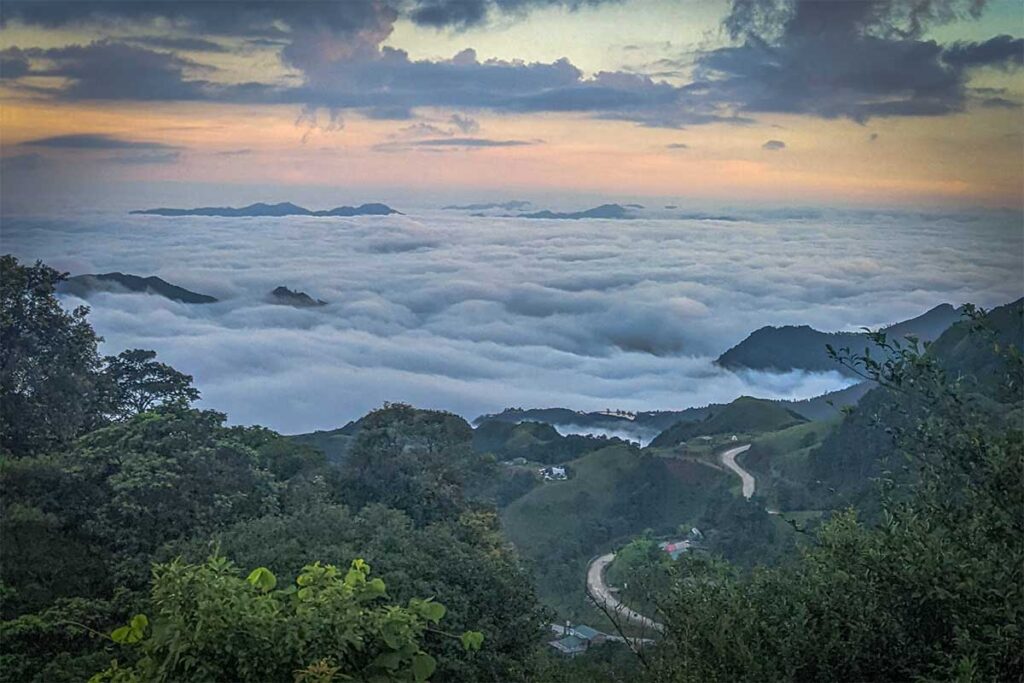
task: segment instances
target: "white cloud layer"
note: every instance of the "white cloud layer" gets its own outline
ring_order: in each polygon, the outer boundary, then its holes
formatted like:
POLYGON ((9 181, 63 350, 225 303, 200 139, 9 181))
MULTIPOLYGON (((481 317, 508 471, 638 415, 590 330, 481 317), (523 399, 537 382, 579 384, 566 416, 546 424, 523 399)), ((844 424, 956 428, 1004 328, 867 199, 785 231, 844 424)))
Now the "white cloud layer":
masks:
POLYGON ((839 374, 735 374, 715 368, 710 360, 761 325, 806 324, 826 330, 878 325, 912 317, 941 302, 997 305, 1022 296, 1024 243, 1017 214, 991 212, 933 215, 875 212, 767 213, 750 221, 681 220, 553 221, 467 217, 450 212, 424 211, 405 216, 349 218, 225 219, 103 215, 4 220, 3 250, 76 273, 116 271, 153 276, 224 300, 214 305, 190 306, 140 294, 102 294, 90 299, 92 323, 106 339, 105 353, 129 347, 155 348, 165 362, 194 375, 206 406, 226 411, 234 423, 260 423, 287 433, 339 426, 388 400, 451 410, 469 417, 510 406, 648 410, 681 408, 731 400, 742 394, 800 399, 846 386, 839 374), (330 302, 328 306, 304 310, 266 304, 265 294, 280 284, 330 302))

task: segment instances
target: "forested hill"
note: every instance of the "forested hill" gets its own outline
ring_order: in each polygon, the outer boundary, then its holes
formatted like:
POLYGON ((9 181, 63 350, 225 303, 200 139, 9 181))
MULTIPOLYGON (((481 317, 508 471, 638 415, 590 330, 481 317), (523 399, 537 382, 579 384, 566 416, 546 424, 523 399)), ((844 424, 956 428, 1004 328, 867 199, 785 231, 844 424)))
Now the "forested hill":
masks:
POLYGON ((790 410, 780 403, 744 396, 723 407, 715 409, 702 421, 682 421, 661 433, 651 442, 651 446, 657 448, 671 447, 695 437, 725 434, 747 434, 781 430, 808 421, 804 417, 790 410))
POLYGON ((0 258, 0 618, 0 681, 40 683, 178 681, 329 683, 340 681, 562 682, 566 683, 851 680, 1019 680, 1023 677, 1024 483, 1022 300, 983 315, 973 310, 926 351, 888 344, 881 355, 836 354, 876 386, 842 422, 808 422, 781 404, 742 398, 679 430, 688 447, 642 448, 610 438, 565 437, 547 425, 493 421, 474 429, 460 416, 390 403, 339 430, 289 439, 261 426, 226 426, 225 414, 191 407, 201 396, 189 377, 140 348, 102 357, 85 307, 66 311, 54 294, 63 276, 41 264, 27 266, 7 255, 0 258), (615 564, 626 600, 636 600, 665 626, 654 645, 635 654, 622 643, 596 644, 576 658, 561 658, 548 644, 556 612, 588 615, 583 587, 588 558, 624 547, 638 574, 615 564), (798 519, 769 512, 761 490, 778 474, 805 504, 798 519), (702 540, 673 560, 656 542, 680 535, 702 540), (758 492, 741 495, 736 467, 757 465, 758 492), (730 434, 740 431, 754 443, 739 462, 730 434), (541 479, 536 469, 551 462, 565 463, 561 478, 541 479))
MULTIPOLYGON (((717 364, 725 368, 785 371, 797 369, 814 372, 837 371, 852 375, 851 370, 839 366, 827 354, 826 347, 848 348, 857 353, 861 353, 873 344, 863 332, 822 332, 807 326, 793 326, 759 328, 741 342, 724 353, 716 360, 717 364)), ((909 335, 914 335, 923 342, 934 340, 961 318, 961 311, 948 304, 942 304, 915 318, 886 327, 882 329, 889 337, 900 340, 909 335)))
MULTIPOLYGON (((927 400, 917 399, 914 394, 879 386, 867 393, 853 411, 810 457, 806 474, 809 481, 819 482, 822 491, 830 490, 829 505, 835 507, 851 504, 873 510, 878 508, 874 479, 886 473, 902 481, 914 472, 901 457, 896 435, 913 428, 916 422, 926 418, 931 408, 927 400)), ((1024 347, 1024 330, 1022 326, 1024 303, 1022 299, 997 308, 978 320, 965 320, 954 325, 930 345, 926 358, 933 360, 942 372, 957 383, 970 405, 974 419, 1006 419, 1015 411, 1020 411, 1021 379, 1012 374, 1020 368, 1008 367, 999 354, 1024 347)))

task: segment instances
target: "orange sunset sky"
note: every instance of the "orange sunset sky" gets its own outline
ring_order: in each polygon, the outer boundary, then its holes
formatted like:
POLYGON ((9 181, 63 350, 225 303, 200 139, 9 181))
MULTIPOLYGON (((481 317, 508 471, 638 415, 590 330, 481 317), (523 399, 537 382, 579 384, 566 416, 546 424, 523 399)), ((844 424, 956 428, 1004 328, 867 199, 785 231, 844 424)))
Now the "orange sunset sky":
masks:
POLYGON ((3 181, 7 201, 77 189, 128 197, 141 184, 180 198, 175 189, 205 186, 232 200, 247 188, 278 187, 276 199, 290 198, 288 188, 337 189, 354 201, 403 195, 501 198, 540 192, 618 197, 661 196, 709 202, 1021 205, 1024 14, 1019 1, 907 3, 885 2, 677 2, 638 0, 615 2, 390 0, 184 3, 152 2, 4 2, 0 44, 3 181))

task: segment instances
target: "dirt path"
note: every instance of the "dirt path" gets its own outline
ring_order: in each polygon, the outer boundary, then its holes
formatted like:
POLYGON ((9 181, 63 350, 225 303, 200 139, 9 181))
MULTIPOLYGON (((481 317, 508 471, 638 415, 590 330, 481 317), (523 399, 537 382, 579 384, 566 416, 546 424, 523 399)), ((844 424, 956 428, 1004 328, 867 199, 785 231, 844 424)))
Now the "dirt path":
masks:
POLYGON ((664 628, 662 624, 638 613, 621 603, 606 584, 604 574, 607 567, 615 557, 615 553, 608 553, 593 560, 588 567, 587 574, 587 590, 591 597, 612 614, 641 627, 661 632, 664 628))
POLYGON ((752 446, 748 444, 724 451, 720 457, 722 464, 739 476, 742 482, 742 495, 748 499, 752 497, 755 491, 756 485, 754 477, 735 462, 736 456, 748 450, 752 446))

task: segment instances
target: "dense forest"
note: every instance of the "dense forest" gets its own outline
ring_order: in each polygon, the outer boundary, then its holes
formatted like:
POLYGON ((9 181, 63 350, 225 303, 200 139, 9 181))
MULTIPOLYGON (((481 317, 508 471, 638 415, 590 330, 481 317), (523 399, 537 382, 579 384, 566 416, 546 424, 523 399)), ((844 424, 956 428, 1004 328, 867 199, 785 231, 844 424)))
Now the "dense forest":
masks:
POLYGON ((878 353, 832 347, 826 351, 838 366, 875 384, 855 408, 830 421, 811 422, 783 408, 744 399, 696 424, 673 426, 648 449, 614 439, 562 435, 542 423, 483 423, 475 430, 460 416, 391 403, 338 430, 291 438, 258 426, 228 426, 225 414, 193 407, 201 393, 190 378, 141 348, 102 357, 85 308, 66 310, 55 295, 64 275, 40 263, 29 265, 4 255, 0 275, 0 679, 7 681, 511 681, 1020 680, 1024 673, 1024 402, 1021 301, 989 312, 964 307, 965 318, 929 345, 868 334, 878 353), (571 660, 551 653, 549 624, 584 609, 583 573, 590 555, 622 547, 608 578, 632 586, 622 594, 665 624, 656 642, 643 648, 610 643, 571 660), (750 501, 739 495, 731 474, 710 466, 715 440, 738 435, 752 444, 746 463, 763 484, 750 501), (656 540, 692 526, 703 528, 701 547, 674 560, 660 551, 656 540), (531 466, 566 463, 570 474, 564 482, 539 482, 531 466))

